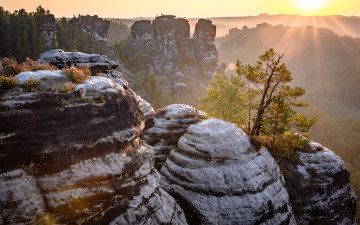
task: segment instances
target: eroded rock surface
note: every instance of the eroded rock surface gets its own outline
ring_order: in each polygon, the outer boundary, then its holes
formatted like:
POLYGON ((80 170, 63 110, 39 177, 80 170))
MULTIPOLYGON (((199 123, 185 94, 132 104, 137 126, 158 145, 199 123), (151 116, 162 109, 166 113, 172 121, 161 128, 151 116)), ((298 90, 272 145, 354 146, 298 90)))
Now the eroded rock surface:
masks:
POLYGON ((154 147, 155 155, 155 168, 160 170, 167 158, 171 150, 176 147, 179 139, 185 133, 187 128, 192 124, 197 122, 204 117, 204 113, 195 109, 194 107, 187 105, 178 104, 174 104, 166 107, 160 110, 153 116, 150 118, 153 120, 151 125, 148 126, 143 135, 142 139, 150 145, 154 147))
POLYGON ((36 23, 40 34, 43 38, 45 46, 49 47, 54 46, 58 46, 57 38, 57 34, 58 28, 56 24, 55 18, 53 14, 48 14, 50 15, 37 15, 36 18, 36 23))
POLYGON ((309 152, 297 152, 298 158, 298 162, 281 162, 280 166, 286 180, 287 188, 298 224, 328 224, 332 225, 339 224, 356 224, 355 218, 356 210, 356 196, 350 185, 349 172, 346 168, 343 161, 331 151, 318 143, 312 142, 310 144, 311 148, 309 152))
POLYGON ((152 147, 145 144, 138 138, 144 127, 144 117, 138 102, 138 98, 131 90, 118 72, 110 72, 101 76, 90 77, 86 82, 77 85, 68 93, 60 93, 50 85, 58 85, 68 81, 67 76, 57 71, 38 71, 19 74, 17 79, 20 84, 14 89, 4 93, 0 99, 0 219, 2 224, 47 224, 51 223, 66 224, 186 224, 184 214, 173 198, 159 187, 159 174, 153 167, 154 159, 152 147), (32 77, 42 80, 42 83, 34 93, 24 89, 21 83, 32 77))
POLYGON ((40 55, 39 60, 40 63, 49 63, 55 66, 60 69, 65 67, 80 66, 85 65, 89 66, 90 70, 95 71, 105 72, 112 69, 117 69, 118 63, 114 61, 109 60, 105 55, 93 54, 88 54, 80 52, 65 52, 60 49, 54 49, 56 50, 51 50, 40 55))
POLYGON ((148 20, 143 20, 135 22, 131 28, 131 37, 130 46, 141 53, 144 63, 142 68, 138 68, 138 73, 144 75, 153 74, 162 79, 161 91, 168 91, 174 99, 174 103, 183 103, 195 105, 202 94, 217 68, 218 57, 214 42, 216 33, 216 28, 210 20, 200 19, 195 29, 195 33, 193 38, 190 37, 190 28, 189 23, 186 19, 180 18, 170 15, 163 15, 155 18, 152 22, 148 20))
POLYGON ((264 147, 257 151, 251 144, 248 136, 241 129, 230 123, 215 119, 209 119, 190 126, 185 134, 180 138, 177 149, 172 151, 161 171, 162 177, 161 186, 174 197, 184 210, 189 224, 296 224, 289 201, 289 196, 284 186, 284 180, 277 164, 264 147))

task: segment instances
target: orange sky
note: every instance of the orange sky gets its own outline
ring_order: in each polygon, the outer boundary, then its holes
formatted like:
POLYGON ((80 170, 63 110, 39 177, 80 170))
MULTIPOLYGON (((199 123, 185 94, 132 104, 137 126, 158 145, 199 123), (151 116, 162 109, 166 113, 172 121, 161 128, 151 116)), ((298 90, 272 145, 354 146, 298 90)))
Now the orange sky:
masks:
POLYGON ((22 7, 28 11, 34 11, 37 5, 41 4, 44 8, 48 9, 57 17, 70 17, 74 15, 83 14, 97 15, 101 17, 110 18, 143 17, 152 17, 162 14, 173 14, 179 17, 209 17, 236 16, 257 15, 261 13, 276 14, 322 15, 345 15, 349 16, 353 15, 360 16, 360 0, 327 0, 323 7, 312 11, 303 10, 296 4, 296 0, 201 0, 183 0, 179 1, 171 0, 0 0, 0 5, 11 12, 22 7))

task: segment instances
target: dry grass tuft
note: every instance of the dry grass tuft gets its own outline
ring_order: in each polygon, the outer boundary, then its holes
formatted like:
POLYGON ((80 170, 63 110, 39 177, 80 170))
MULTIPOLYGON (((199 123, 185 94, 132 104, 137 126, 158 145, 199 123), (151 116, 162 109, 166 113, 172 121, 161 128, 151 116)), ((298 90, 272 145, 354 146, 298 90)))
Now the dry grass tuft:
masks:
POLYGON ((8 90, 16 86, 16 80, 14 76, 0 76, 0 90, 8 90))
POLYGON ((71 82, 67 82, 65 83, 60 87, 59 91, 62 93, 67 93, 71 91, 75 85, 76 84, 74 84, 71 82))
POLYGON ((85 81, 89 76, 89 75, 84 73, 82 70, 75 67, 70 67, 72 68, 66 68, 62 69, 62 73, 67 75, 71 80, 73 82, 77 83, 81 83, 85 81))
POLYGON ((21 64, 22 72, 26 71, 30 71, 47 70, 57 70, 57 67, 53 66, 48 63, 45 63, 41 64, 30 59, 31 58, 26 58, 26 61, 21 64))

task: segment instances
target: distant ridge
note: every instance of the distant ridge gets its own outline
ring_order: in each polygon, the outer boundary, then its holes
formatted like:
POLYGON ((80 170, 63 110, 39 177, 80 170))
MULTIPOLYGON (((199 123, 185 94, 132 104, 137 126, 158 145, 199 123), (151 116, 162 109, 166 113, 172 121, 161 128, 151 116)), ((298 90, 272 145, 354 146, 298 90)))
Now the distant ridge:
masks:
MULTIPOLYGON (((242 28, 243 26, 254 27, 258 24, 265 22, 272 25, 276 25, 280 24, 294 26, 311 26, 328 28, 332 30, 336 33, 340 35, 349 35, 355 37, 360 37, 360 17, 356 16, 328 15, 330 16, 309 16, 293 15, 279 14, 275 15, 263 14, 255 16, 224 17, 215 17, 205 18, 212 20, 217 27, 217 37, 225 36, 231 28, 237 27, 242 28)), ((113 18, 109 20, 113 20, 122 21, 125 25, 131 26, 135 21, 139 20, 139 16, 138 18, 119 18, 117 19, 113 18)), ((195 25, 199 18, 188 18, 191 29, 189 29, 193 32, 195 25)))

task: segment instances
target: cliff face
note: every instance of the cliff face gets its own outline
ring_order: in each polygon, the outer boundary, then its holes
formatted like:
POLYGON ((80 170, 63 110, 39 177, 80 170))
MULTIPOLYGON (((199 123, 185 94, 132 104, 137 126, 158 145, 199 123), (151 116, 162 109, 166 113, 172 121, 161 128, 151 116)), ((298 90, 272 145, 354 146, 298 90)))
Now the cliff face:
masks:
POLYGON ((221 120, 210 119, 190 126, 186 134, 181 137, 178 143, 178 147, 172 151, 161 171, 163 178, 161 182, 162 187, 172 195, 184 210, 189 224, 296 224, 290 203, 288 194, 284 186, 284 180, 276 163, 266 149, 262 148, 258 151, 251 145, 249 137, 243 131, 232 124, 221 120))
POLYGON ((153 166, 153 149, 138 138, 144 127, 144 117, 139 104, 140 100, 129 88, 120 73, 111 71, 101 76, 90 77, 86 82, 77 85, 68 94, 57 91, 57 86, 69 81, 68 77, 59 71, 23 72, 17 76, 18 85, 13 89, 2 94, 0 101, 0 217, 4 224, 34 224, 54 222, 62 224, 187 224, 182 211, 173 198, 158 186, 160 176, 153 166), (32 77, 42 80, 41 85, 31 92, 26 91, 24 83, 32 77))
POLYGON ((167 158, 172 149, 176 147, 179 139, 186 131, 189 126, 203 119, 205 114, 188 105, 177 104, 173 104, 166 107, 159 111, 155 114, 150 116, 145 117, 152 120, 151 124, 150 122, 149 122, 143 133, 142 139, 148 144, 154 147, 155 157, 155 168, 160 170, 167 158))
POLYGON ((285 177, 287 187, 298 224, 328 224, 332 225, 341 224, 356 224, 355 217, 357 208, 356 203, 356 196, 350 185, 349 172, 346 168, 342 160, 332 152, 323 146, 314 142, 310 143, 311 148, 309 152, 297 152, 298 162, 280 162, 280 167, 285 177))
POLYGON ((183 105, 171 105, 156 113, 153 125, 144 132, 144 139, 155 148, 155 160, 163 176, 161 181, 162 187, 173 196, 184 210, 189 224, 211 223, 235 224, 350 224, 356 224, 355 217, 357 207, 355 194, 350 185, 349 172, 341 159, 329 150, 315 142, 310 142, 310 149, 306 152, 296 152, 298 159, 294 161, 281 159, 278 165, 266 149, 254 150, 254 146, 249 142, 249 137, 239 129, 228 123, 218 120, 206 120, 200 123, 196 110, 191 111, 191 107, 183 105), (269 196, 276 202, 268 202, 265 198, 269 196), (194 116, 183 116, 185 111, 194 116), (251 201, 251 206, 245 204, 251 201))
POLYGON ((58 30, 56 25, 55 18, 53 14, 49 14, 51 15, 40 15, 36 17, 36 22, 40 35, 43 37, 45 46, 50 47, 51 47, 53 43, 56 46, 58 46, 57 39, 57 30, 58 30))
POLYGON ((172 93, 175 103, 189 103, 196 104, 203 91, 206 87, 217 67, 218 60, 214 40, 216 33, 216 28, 210 20, 206 20, 200 19, 196 26, 194 37, 190 38, 190 26, 187 20, 168 15, 156 17, 153 22, 145 20, 135 22, 131 28, 131 47, 138 50, 142 55, 146 65, 140 72, 145 76, 148 74, 154 74, 162 79, 161 90, 168 90, 172 93))
POLYGON ((80 16, 80 18, 73 18, 68 22, 71 24, 80 28, 84 31, 91 34, 95 35, 98 39, 105 40, 107 36, 107 32, 110 27, 110 21, 102 19, 95 15, 93 16, 86 15, 88 16, 80 16))
POLYGON ((106 55, 111 59, 114 60, 115 58, 114 52, 109 43, 107 42, 106 41, 107 33, 110 27, 110 21, 100 18, 96 15, 92 16, 87 15, 89 16, 81 16, 78 18, 73 18, 68 22, 74 27, 76 27, 84 32, 94 36, 97 41, 95 43, 91 48, 91 52, 96 52, 95 50, 103 52, 106 55))

